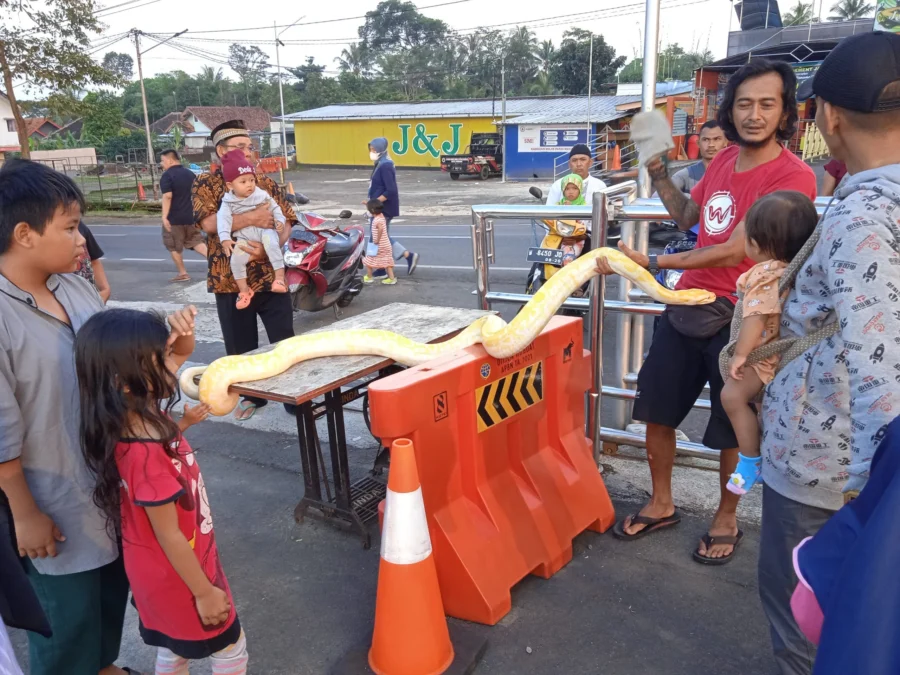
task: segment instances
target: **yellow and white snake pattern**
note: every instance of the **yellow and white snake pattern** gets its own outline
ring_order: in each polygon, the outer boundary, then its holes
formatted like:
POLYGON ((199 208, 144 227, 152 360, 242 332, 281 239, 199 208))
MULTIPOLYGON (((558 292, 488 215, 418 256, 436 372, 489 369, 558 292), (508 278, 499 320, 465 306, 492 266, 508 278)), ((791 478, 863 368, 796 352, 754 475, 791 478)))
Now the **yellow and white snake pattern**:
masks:
POLYGON ((230 413, 238 403, 238 394, 228 391, 233 383, 260 380, 278 375, 297 363, 325 356, 364 355, 382 356, 406 366, 415 366, 440 356, 480 343, 490 355, 496 358, 510 357, 526 348, 543 329, 565 300, 597 273, 595 260, 605 257, 613 271, 631 281, 656 301, 665 304, 699 305, 714 302, 715 294, 699 289, 672 291, 658 284, 652 275, 615 248, 600 248, 588 252, 553 275, 509 324, 495 314, 480 318, 451 340, 435 344, 418 343, 388 331, 363 329, 342 330, 301 335, 279 342, 274 349, 261 354, 226 356, 216 360, 210 365, 184 369, 180 379, 181 388, 188 397, 208 404, 213 415, 221 416, 230 413), (202 373, 198 387, 193 379, 202 373))

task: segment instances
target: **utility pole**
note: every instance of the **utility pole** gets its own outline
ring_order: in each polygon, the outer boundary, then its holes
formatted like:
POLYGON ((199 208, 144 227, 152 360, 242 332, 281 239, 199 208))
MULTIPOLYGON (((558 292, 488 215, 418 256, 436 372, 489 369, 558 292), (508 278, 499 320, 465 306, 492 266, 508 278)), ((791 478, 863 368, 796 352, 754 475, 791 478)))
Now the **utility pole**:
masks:
POLYGON ((202 102, 200 90, 200 86, 198 84, 197 88, 198 100, 198 106, 202 106, 202 102))
MULTIPOLYGON (((501 111, 502 122, 501 127, 501 142, 506 136, 506 103, 505 80, 505 53, 501 58, 501 94, 502 96, 501 111)), ((504 160, 502 167, 502 173, 501 182, 505 183, 507 162, 504 160)), ((507 154, 504 151, 504 156, 507 154)))
POLYGON ((280 32, 277 29, 277 22, 273 22, 273 29, 275 33, 276 63, 277 67, 281 116, 281 128, 282 150, 284 161, 284 167, 280 169, 281 178, 281 182, 284 183, 284 168, 287 168, 288 162, 288 157, 286 139, 286 130, 284 118, 285 114, 283 94, 282 72, 281 72, 279 47, 284 45, 280 40, 280 35, 303 19, 305 15, 299 18, 280 32))
MULTIPOLYGON (((137 29, 132 29, 131 33, 134 38, 135 43, 138 71, 142 100, 147 149, 147 157, 151 179, 154 200, 159 199, 158 186, 155 179, 155 158, 151 139, 149 118, 146 94, 142 69, 142 53, 140 47, 140 35, 143 33, 137 29)), ((147 49, 145 53, 165 42, 186 33, 186 29, 147 49)))
POLYGON ((174 107, 173 112, 177 112, 178 111, 177 98, 177 94, 174 90, 172 93, 173 93, 174 107))

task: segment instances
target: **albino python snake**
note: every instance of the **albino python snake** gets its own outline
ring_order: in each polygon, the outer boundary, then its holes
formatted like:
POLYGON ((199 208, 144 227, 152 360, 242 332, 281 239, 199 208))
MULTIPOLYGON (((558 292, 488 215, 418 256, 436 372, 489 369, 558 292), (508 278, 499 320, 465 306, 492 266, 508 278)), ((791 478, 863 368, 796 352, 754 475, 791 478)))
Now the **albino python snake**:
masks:
POLYGON ((496 358, 510 357, 526 348, 543 329, 565 300, 576 290, 597 273, 596 260, 604 256, 614 272, 630 280, 656 301, 666 304, 700 305, 714 302, 714 293, 696 289, 673 291, 659 285, 651 274, 615 248, 600 248, 588 252, 553 275, 509 323, 494 314, 477 320, 451 340, 435 344, 417 343, 390 331, 363 329, 340 330, 300 335, 279 342, 274 349, 261 354, 225 356, 208 365, 185 369, 180 377, 181 388, 188 397, 208 404, 213 415, 221 416, 230 413, 237 406, 238 394, 229 391, 231 384, 264 379, 278 375, 297 363, 324 356, 365 355, 383 356, 406 366, 418 365, 440 356, 480 343, 490 355, 496 358), (198 387, 194 378, 202 373, 198 387))

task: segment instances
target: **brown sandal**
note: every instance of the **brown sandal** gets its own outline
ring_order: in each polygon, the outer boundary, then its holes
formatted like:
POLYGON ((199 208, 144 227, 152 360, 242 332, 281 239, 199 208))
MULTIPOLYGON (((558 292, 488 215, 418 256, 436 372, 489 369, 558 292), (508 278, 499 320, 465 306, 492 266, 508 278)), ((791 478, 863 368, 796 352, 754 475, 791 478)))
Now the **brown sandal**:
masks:
POLYGON ((732 551, 728 555, 717 558, 708 557, 703 555, 695 548, 692 555, 694 560, 701 564, 712 566, 718 566, 726 564, 732 560, 742 540, 744 535, 743 531, 739 529, 736 535, 711 536, 708 532, 703 535, 700 540, 705 544, 707 552, 716 544, 733 546, 732 551))
POLYGON ((191 280, 191 277, 186 273, 184 274, 180 274, 170 279, 170 282, 186 282, 191 280))
POLYGON ((652 518, 635 513, 616 523, 613 529, 613 534, 616 538, 627 541, 631 541, 639 539, 658 530, 677 525, 681 520, 681 513, 676 509, 670 516, 659 518, 652 518), (630 525, 646 525, 643 529, 631 535, 625 531, 625 524, 628 520, 630 525))

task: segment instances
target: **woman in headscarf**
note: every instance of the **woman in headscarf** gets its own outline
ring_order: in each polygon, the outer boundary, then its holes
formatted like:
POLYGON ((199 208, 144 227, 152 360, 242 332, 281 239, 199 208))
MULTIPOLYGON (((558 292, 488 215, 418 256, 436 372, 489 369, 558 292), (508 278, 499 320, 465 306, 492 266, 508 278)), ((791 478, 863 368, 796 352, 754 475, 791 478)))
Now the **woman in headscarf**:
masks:
MULTIPOLYGON (((380 137, 371 141, 368 146, 370 159, 376 164, 371 177, 368 195, 368 200, 377 199, 384 204, 383 214, 386 220, 389 234, 391 220, 399 215, 399 194, 396 177, 395 165, 388 153, 388 142, 386 138, 380 137)), ((395 260, 405 259, 408 267, 408 275, 412 275, 417 266, 419 255, 407 249, 393 238, 389 236, 395 260)))

